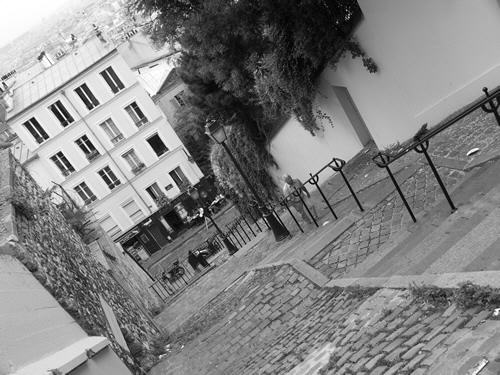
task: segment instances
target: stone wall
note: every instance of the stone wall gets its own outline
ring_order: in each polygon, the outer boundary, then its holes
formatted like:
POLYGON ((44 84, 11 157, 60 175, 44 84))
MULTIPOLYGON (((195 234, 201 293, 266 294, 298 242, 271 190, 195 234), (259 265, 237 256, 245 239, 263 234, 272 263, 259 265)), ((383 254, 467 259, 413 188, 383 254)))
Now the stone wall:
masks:
POLYGON ((12 156, 8 151, 0 151, 0 234, 0 253, 13 255, 22 262, 37 279, 56 299, 59 303, 79 324, 88 335, 103 335, 110 339, 113 349, 132 370, 139 372, 138 366, 130 354, 117 343, 107 321, 100 303, 100 296, 110 305, 127 340, 142 343, 146 348, 153 337, 160 333, 148 315, 139 307, 125 290, 92 255, 81 239, 71 228, 55 205, 29 174, 12 156))
POLYGON ((132 258, 124 252, 122 248, 117 244, 99 227, 95 230, 99 232, 97 240, 92 244, 95 248, 101 254, 100 258, 109 272, 136 301, 146 310, 150 312, 160 309, 163 302, 158 295, 150 286, 154 282, 146 272, 138 266, 132 258))

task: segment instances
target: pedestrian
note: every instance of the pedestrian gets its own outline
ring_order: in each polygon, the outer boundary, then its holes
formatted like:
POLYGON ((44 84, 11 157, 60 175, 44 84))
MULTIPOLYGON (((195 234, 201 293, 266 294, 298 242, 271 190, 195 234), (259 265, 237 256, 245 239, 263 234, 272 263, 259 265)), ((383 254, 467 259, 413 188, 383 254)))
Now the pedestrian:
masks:
POLYGON ((205 268, 209 267, 210 265, 210 264, 206 259, 205 255, 203 251, 198 250, 193 254, 195 255, 197 259, 199 264, 205 268))
POLYGON ((306 204, 309 209, 314 217, 318 218, 315 206, 310 199, 310 194, 303 184, 297 179, 293 179, 290 175, 286 174, 283 178, 285 183, 283 187, 283 193, 287 201, 289 208, 293 207, 301 216, 304 221, 309 224, 312 224, 312 220, 305 206, 306 204))
POLYGON ((194 253, 190 250, 188 253, 188 262, 191 266, 195 272, 199 272, 198 265, 200 264, 197 257, 196 257, 194 253))

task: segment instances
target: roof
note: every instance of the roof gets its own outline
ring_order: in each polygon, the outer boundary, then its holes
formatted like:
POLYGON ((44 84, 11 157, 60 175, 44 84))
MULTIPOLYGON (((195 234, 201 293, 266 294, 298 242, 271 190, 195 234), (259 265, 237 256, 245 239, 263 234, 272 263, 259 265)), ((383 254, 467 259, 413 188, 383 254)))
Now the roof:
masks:
POLYGON ((104 44, 96 38, 92 38, 84 44, 67 55, 58 62, 50 67, 40 72, 14 89, 14 107, 7 115, 7 120, 11 119, 39 101, 45 98, 91 67, 103 58, 116 50, 114 45, 110 44, 104 44))
POLYGON ((145 67, 140 69, 136 71, 136 76, 148 93, 152 96, 157 94, 167 86, 166 81, 169 84, 173 82, 177 76, 175 72, 175 67, 167 62, 161 62, 150 67, 145 67))
POLYGON ((148 37, 141 31, 139 31, 125 42, 119 45, 117 48, 119 52, 131 69, 139 69, 146 66, 163 59, 167 58, 176 54, 170 46, 166 45, 159 49, 155 49, 148 37))

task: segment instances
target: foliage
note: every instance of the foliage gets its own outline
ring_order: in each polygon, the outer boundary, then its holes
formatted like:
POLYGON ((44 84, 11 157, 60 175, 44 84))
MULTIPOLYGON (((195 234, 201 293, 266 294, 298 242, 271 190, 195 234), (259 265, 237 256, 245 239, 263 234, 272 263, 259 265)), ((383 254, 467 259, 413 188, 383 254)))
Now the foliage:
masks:
POLYGON ((171 199, 166 196, 166 195, 162 193, 158 198, 156 201, 156 203, 160 209, 166 208, 170 206, 171 202, 171 199))
MULTIPOLYGON (((228 134, 228 138, 227 143, 235 158, 252 185, 263 200, 276 200, 278 191, 273 181, 267 172, 267 166, 273 163, 271 155, 267 153, 263 154, 258 152, 258 147, 252 140, 245 128, 239 127, 234 127, 228 134)), ((246 211, 251 206, 256 204, 252 193, 238 171, 235 167, 233 162, 222 146, 215 144, 212 148, 211 158, 214 174, 218 182, 220 188, 225 196, 229 197, 241 210, 246 211)))
MULTIPOLYGON (((278 124, 293 114, 299 119, 305 128, 313 134, 321 127, 316 122, 323 112, 314 110, 313 103, 316 96, 319 76, 326 66, 332 65, 348 52, 354 58, 360 58, 369 72, 377 72, 377 67, 373 60, 366 55, 358 43, 351 36, 353 28, 360 19, 361 12, 355 0, 298 0, 291 5, 287 0, 242 0, 229 2, 224 0, 128 0, 128 9, 131 14, 138 14, 149 20, 146 27, 153 40, 158 44, 171 43, 180 43, 182 50, 179 69, 180 75, 189 88, 186 93, 187 108, 181 115, 181 129, 188 128, 185 139, 195 147, 207 140, 200 135, 207 120, 215 120, 237 129, 244 137, 239 144, 249 142, 247 147, 255 150, 247 158, 249 168, 259 167, 252 174, 251 181, 268 189, 270 178, 261 177, 273 163, 266 149, 269 140, 278 124)), ((226 188, 231 187, 237 196, 244 191, 236 181, 234 168, 221 159, 224 155, 216 146, 211 155, 214 171, 226 188)), ((208 155, 209 147, 201 147, 199 160, 208 155)), ((272 194, 273 186, 266 195, 272 194)))
POLYGON ((176 122, 181 125, 176 130, 177 134, 191 155, 198 166, 205 175, 212 175, 212 167, 210 161, 210 142, 208 137, 204 132, 205 120, 202 113, 193 106, 186 105, 180 108, 176 113, 176 122))
POLYGON ((90 227, 90 223, 88 219, 88 212, 85 208, 81 207, 70 207, 70 204, 64 203, 58 206, 61 212, 68 223, 77 234, 85 241, 87 237, 92 230, 90 227))
POLYGON ((457 289, 441 288, 434 286, 424 286, 410 285, 410 292, 412 297, 419 301, 436 306, 448 305, 454 303, 461 308, 466 309, 476 306, 488 307, 486 306, 497 307, 500 305, 500 289, 489 287, 491 286, 479 286, 469 281, 459 285, 457 289))

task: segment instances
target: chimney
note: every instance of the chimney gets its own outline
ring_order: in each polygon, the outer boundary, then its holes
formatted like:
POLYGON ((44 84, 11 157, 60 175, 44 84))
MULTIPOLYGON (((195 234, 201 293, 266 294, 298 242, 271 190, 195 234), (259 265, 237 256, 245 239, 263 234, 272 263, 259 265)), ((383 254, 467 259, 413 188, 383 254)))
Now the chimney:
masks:
POLYGON ((39 62, 40 62, 44 69, 46 69, 50 67, 54 64, 54 62, 50 56, 44 51, 42 51, 37 58, 39 62))

